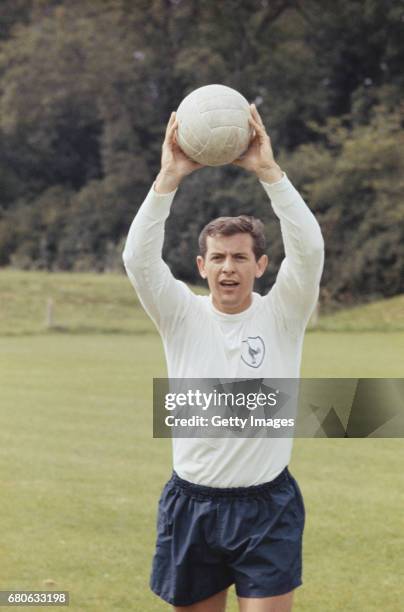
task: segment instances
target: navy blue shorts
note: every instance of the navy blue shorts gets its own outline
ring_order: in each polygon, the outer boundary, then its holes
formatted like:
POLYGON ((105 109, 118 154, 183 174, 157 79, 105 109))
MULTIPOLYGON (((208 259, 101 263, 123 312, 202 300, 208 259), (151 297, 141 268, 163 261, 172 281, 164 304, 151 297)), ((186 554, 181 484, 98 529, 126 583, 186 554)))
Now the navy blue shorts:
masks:
POLYGON ((160 497, 157 521, 157 540, 150 582, 151 590, 171 605, 187 606, 209 597, 234 584, 239 597, 268 597, 287 593, 302 584, 302 540, 305 518, 304 504, 299 487, 287 467, 273 481, 256 486, 227 488, 215 488, 194 484, 180 478, 175 472, 165 486, 160 497))

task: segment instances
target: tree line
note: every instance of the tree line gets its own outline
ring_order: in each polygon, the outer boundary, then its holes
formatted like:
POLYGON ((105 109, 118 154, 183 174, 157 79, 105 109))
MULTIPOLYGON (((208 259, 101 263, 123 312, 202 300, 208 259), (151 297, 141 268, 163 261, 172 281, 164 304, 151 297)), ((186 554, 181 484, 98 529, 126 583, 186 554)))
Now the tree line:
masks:
MULTIPOLYGON (((106 271, 122 269, 121 254, 129 226, 159 169, 161 145, 167 120, 185 95, 197 87, 211 83, 222 83, 238 89, 246 98, 257 105, 270 134, 277 159, 316 214, 326 242, 326 262, 322 286, 322 299, 347 303, 404 292, 403 111, 403 3, 390 0, 270 0, 2 0, 0 14, 0 265, 29 269, 106 271)), ((205 168, 188 177, 179 190, 167 227, 164 255, 175 275, 189 282, 198 282, 194 260, 200 228, 214 216, 247 213, 261 217, 266 226, 271 264, 259 287, 265 290, 273 283, 283 254, 279 225, 258 182, 237 167, 205 168)))

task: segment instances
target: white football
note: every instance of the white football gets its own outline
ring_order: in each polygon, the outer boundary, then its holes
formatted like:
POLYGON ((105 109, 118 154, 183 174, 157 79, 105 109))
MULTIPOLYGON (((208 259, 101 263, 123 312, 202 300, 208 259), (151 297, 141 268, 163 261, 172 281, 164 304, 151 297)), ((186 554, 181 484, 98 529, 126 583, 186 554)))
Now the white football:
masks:
POLYGON ((178 127, 177 132, 177 143, 188 157, 204 165, 216 166, 230 163, 244 153, 248 146, 252 132, 248 120, 250 113, 249 103, 238 91, 223 85, 213 84, 196 89, 183 99, 177 110, 178 127))

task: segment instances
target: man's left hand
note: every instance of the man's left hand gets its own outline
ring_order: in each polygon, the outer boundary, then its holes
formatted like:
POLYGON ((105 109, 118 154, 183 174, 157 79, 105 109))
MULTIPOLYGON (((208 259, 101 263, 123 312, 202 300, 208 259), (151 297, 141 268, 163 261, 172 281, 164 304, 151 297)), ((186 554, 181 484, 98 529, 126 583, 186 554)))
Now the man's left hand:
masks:
POLYGON ((256 174, 259 179, 265 182, 271 183, 280 180, 283 176, 283 172, 275 161, 272 149, 270 138, 266 131, 262 120, 254 104, 250 104, 250 110, 249 125, 253 128, 254 134, 247 150, 241 157, 233 161, 232 163, 256 174))

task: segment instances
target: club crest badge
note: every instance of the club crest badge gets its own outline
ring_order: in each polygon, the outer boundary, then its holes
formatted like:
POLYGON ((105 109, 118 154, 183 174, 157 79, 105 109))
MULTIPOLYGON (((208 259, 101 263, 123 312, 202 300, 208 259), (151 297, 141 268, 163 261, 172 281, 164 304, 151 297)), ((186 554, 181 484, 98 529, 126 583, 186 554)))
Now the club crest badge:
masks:
POLYGON ((241 358, 245 364, 253 368, 258 368, 262 363, 264 358, 265 352, 265 345, 263 339, 259 336, 254 337, 249 337, 245 340, 242 341, 242 349, 241 358))

